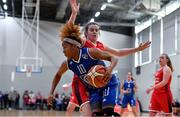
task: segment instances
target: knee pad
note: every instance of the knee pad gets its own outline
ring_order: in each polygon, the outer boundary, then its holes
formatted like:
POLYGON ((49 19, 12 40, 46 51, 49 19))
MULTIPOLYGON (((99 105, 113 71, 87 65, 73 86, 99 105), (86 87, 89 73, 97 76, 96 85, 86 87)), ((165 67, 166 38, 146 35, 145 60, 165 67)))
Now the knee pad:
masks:
POLYGON ((101 116, 103 116, 103 113, 101 112, 93 112, 92 115, 92 117, 101 116))
POLYGON ((111 115, 115 116, 119 116, 118 117, 120 116, 118 113, 114 112, 114 108, 106 108, 104 109, 103 110, 103 115, 106 116, 113 116, 111 115))
POLYGON ((114 117, 121 117, 121 115, 119 113, 115 112, 114 111, 114 115, 113 113, 114 117))

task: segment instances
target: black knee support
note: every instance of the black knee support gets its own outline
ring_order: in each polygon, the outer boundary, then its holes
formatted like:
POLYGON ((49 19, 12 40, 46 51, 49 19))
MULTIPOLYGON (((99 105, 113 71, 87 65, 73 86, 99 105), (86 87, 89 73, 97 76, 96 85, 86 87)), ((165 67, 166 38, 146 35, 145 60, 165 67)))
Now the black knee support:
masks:
POLYGON ((120 115, 118 113, 114 112, 114 108, 107 108, 103 109, 103 116, 113 116, 111 115, 116 116, 120 117, 120 115))
POLYGON ((103 116, 103 113, 101 112, 93 112, 92 115, 92 117, 101 116, 103 116))

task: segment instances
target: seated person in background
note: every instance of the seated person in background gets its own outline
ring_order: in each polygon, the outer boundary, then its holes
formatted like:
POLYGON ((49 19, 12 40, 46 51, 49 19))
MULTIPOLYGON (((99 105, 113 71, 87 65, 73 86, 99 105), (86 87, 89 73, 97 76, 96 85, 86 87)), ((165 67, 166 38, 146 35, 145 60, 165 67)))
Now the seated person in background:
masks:
POLYGON ((180 116, 180 102, 177 101, 179 100, 175 100, 172 106, 174 116, 175 115, 176 116, 180 116))

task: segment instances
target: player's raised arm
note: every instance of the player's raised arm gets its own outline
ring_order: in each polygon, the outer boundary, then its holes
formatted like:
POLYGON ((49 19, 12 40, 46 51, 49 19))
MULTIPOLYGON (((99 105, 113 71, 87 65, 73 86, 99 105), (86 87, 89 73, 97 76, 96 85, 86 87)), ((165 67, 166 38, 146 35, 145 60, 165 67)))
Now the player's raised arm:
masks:
POLYGON ((135 53, 139 51, 142 51, 150 46, 151 42, 149 41, 148 41, 144 43, 140 43, 138 47, 136 48, 131 48, 117 49, 112 48, 105 46, 105 47, 104 51, 109 52, 107 53, 117 56, 121 57, 119 56, 124 56, 135 53))
POLYGON ((55 89, 61 78, 64 72, 65 73, 68 69, 67 64, 65 60, 61 65, 53 80, 51 87, 50 94, 48 98, 48 104, 51 105, 52 105, 53 94, 55 89))
POLYGON ((70 17, 68 21, 69 24, 70 22, 74 24, 77 14, 79 10, 80 5, 79 3, 78 5, 76 0, 69 0, 72 12, 70 17))
POLYGON ((124 79, 121 83, 120 88, 121 93, 124 94, 124 79))

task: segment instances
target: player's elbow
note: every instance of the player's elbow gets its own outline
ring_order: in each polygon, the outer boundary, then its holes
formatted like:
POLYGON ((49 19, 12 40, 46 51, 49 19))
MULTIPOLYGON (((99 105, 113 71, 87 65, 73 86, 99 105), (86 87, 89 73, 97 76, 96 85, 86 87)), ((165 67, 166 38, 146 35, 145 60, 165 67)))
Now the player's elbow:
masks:
POLYGON ((114 56, 111 57, 111 61, 113 61, 116 65, 118 61, 118 58, 114 56))
POLYGON ((168 81, 163 81, 162 84, 163 86, 167 85, 168 81))
POLYGON ((57 80, 59 80, 61 77, 62 76, 58 73, 57 72, 54 79, 57 80))
POLYGON ((111 60, 115 60, 113 61, 118 62, 118 58, 117 57, 112 55, 111 58, 111 60))
POLYGON ((168 83, 166 81, 162 81, 159 86, 159 88, 163 87, 168 83))

